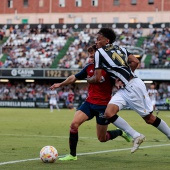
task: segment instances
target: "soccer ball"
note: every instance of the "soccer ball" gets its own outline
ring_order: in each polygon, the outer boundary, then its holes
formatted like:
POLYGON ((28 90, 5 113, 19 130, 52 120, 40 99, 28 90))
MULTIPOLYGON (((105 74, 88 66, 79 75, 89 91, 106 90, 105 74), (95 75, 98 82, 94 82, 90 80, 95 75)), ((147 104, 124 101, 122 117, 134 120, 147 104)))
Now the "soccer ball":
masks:
POLYGON ((41 149, 40 154, 40 159, 45 163, 53 163, 57 160, 58 156, 58 152, 55 147, 51 146, 45 146, 41 149))

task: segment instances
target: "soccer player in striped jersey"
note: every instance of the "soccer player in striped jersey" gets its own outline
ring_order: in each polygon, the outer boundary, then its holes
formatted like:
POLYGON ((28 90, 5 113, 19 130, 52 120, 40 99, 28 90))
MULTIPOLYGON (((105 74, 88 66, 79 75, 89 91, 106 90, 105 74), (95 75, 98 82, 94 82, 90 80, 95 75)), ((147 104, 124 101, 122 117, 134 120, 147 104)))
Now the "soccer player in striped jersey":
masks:
MULTIPOLYGON (((113 30, 109 28, 101 28, 97 35, 96 45, 98 49, 95 54, 95 71, 94 76, 88 79, 88 83, 96 83, 100 82, 101 78, 101 72, 103 68, 110 76, 115 81, 115 85, 118 89, 117 93, 112 97, 106 109, 104 116, 112 123, 126 132, 130 134, 131 129, 128 129, 127 124, 123 124, 120 118, 116 115, 120 110, 126 106, 128 106, 135 111, 144 119, 147 124, 151 124, 163 133, 170 139, 170 129, 166 122, 161 119, 153 114, 153 107, 144 83, 141 79, 136 77, 132 71, 129 65, 129 56, 131 61, 135 63, 135 58, 133 61, 134 56, 129 53, 125 48, 119 46, 113 45, 116 38, 116 36, 113 30)), ((140 142, 144 140, 143 136, 134 139, 134 146, 140 142)), ((133 154, 134 150, 133 147, 131 151, 133 154)))
MULTIPOLYGON (((78 130, 80 125, 86 121, 90 120, 94 117, 96 117, 96 127, 98 139, 101 142, 105 142, 113 139, 119 136, 121 136, 126 139, 126 141, 130 142, 131 141, 131 137, 123 131, 119 129, 106 131, 109 123, 103 116, 108 103, 111 97, 112 92, 112 88, 113 86, 110 81, 110 77, 108 76, 104 70, 102 72, 102 81, 98 84, 89 84, 88 87, 88 96, 85 101, 78 109, 75 114, 70 126, 69 147, 70 145, 70 154, 62 158, 59 158, 59 160, 64 161, 77 160, 76 150, 78 141, 78 130)), ((91 63, 89 64, 77 74, 69 76, 67 79, 60 83, 53 84, 50 88, 51 90, 70 84, 74 83, 77 80, 83 80, 94 75, 94 60, 95 46, 91 46, 88 50, 91 63)), ((133 129, 133 133, 138 134, 140 137, 140 134, 134 130, 133 129)))
POLYGON ((148 89, 148 93, 151 100, 153 106, 153 110, 155 110, 157 115, 158 115, 159 111, 155 104, 156 104, 156 97, 159 95, 157 90, 155 89, 155 85, 153 82, 150 86, 150 89, 148 89))

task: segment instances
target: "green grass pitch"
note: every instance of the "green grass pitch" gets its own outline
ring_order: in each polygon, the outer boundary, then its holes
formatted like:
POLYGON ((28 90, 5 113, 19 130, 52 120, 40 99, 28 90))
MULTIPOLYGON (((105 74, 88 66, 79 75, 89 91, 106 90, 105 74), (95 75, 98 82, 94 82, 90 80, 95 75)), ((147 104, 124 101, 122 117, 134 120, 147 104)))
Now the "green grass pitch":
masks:
MULTIPOLYGON (((127 143, 123 138, 119 137, 114 140, 105 143, 101 143, 97 140, 96 133, 96 126, 95 119, 84 123, 79 130, 79 141, 77 149, 77 153, 80 154, 77 161, 62 162, 57 160, 55 163, 48 164, 42 162, 38 159, 41 148, 47 145, 52 145, 58 150, 59 156, 61 156, 69 153, 68 139, 70 123, 74 115, 75 110, 70 110, 64 109, 60 111, 55 110, 52 114, 49 109, 28 109, 6 108, 0 108, 0 170, 68 170, 144 170, 170 170, 170 142, 165 135, 164 135, 155 128, 146 124, 140 116, 133 111, 127 110, 122 111, 118 114, 123 117, 132 127, 146 136, 146 140, 137 152, 133 154, 130 153, 130 148, 132 147, 132 143, 127 143)), ((170 126, 170 112, 166 111, 160 111, 159 117, 166 121, 170 126)), ((110 124, 108 129, 115 129, 116 127, 110 124)))

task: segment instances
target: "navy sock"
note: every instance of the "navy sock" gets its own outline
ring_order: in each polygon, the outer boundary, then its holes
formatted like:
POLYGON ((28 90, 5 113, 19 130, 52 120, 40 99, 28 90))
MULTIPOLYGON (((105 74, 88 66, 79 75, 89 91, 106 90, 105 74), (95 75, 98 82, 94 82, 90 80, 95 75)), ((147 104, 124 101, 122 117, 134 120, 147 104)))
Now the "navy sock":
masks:
POLYGON ((109 137, 108 140, 111 140, 116 138, 117 137, 122 135, 122 130, 118 129, 116 130, 107 131, 109 137))
POLYGON ((75 133, 70 132, 69 143, 70 149, 70 153, 72 156, 76 156, 76 151, 78 140, 78 133, 79 132, 75 133))

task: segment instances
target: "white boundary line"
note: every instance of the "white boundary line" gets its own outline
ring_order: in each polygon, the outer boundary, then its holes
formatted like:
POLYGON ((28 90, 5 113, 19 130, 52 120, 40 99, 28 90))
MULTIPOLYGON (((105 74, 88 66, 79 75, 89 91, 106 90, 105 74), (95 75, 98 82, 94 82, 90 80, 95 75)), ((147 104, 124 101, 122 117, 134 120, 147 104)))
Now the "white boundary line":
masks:
MULTIPOLYGON (((4 136, 17 137, 31 137, 46 138, 64 138, 68 139, 70 137, 68 136, 54 136, 40 135, 28 135, 14 134, 0 134, 0 136, 4 136)), ((85 137, 82 136, 78 138, 81 139, 92 139, 96 140, 98 138, 94 137, 85 137)), ((169 139, 165 140, 159 140, 159 142, 165 142, 169 139)), ((121 139, 122 138, 117 138, 114 140, 123 140, 123 138, 121 139)), ((151 141, 156 141, 154 139, 151 141)))
MULTIPOLYGON (((82 153, 76 154, 79 156, 87 155, 98 154, 104 153, 115 152, 129 150, 132 148, 124 148, 122 149, 116 149, 112 150, 98 151, 94 152, 82 153)), ((18 163, 23 162, 38 160, 40 160, 40 158, 34 158, 32 159, 18 160, 15 161, 3 162, 0 163, 0 166, 3 165, 18 163)), ((170 146, 170 144, 162 144, 158 145, 154 145, 139 147, 142 148, 152 148, 157 147, 170 146)), ((63 156, 58 156, 61 157, 63 156)))
MULTIPOLYGON (((27 135, 13 134, 0 134, 0 136, 10 136, 19 137, 17 136, 22 137, 36 137, 41 138, 39 137, 44 138, 69 138, 69 136, 53 136, 39 135, 27 135)), ((80 137, 78 138, 87 139, 96 139, 98 138, 92 137, 80 137)))

